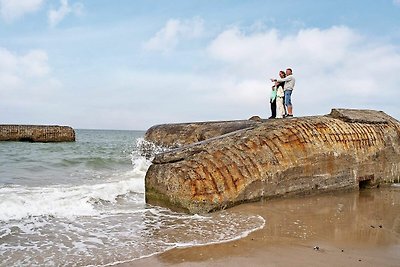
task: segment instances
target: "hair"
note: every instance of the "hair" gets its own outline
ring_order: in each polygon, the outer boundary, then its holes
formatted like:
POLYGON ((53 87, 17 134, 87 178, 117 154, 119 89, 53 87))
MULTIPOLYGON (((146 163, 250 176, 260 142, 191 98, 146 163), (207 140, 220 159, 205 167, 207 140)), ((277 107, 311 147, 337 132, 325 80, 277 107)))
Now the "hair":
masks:
POLYGON ((290 70, 290 72, 293 72, 291 68, 287 68, 287 70, 290 70))
POLYGON ((286 73, 282 70, 278 73, 281 74, 283 74, 284 77, 286 77, 286 73))

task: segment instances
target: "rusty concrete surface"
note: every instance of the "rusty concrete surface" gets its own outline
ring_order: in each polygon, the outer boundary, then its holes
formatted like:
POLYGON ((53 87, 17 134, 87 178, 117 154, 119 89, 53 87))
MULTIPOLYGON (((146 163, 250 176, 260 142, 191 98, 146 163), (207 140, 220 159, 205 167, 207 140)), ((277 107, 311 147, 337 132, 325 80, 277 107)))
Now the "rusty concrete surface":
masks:
MULTIPOLYGON (((400 122, 380 111, 333 109, 330 115, 282 119, 277 119, 251 123, 245 127, 241 120, 237 131, 220 131, 220 136, 213 134, 211 138, 199 142, 190 134, 195 133, 196 124, 187 124, 191 131, 170 132, 169 126, 157 126, 159 132, 165 131, 164 136, 168 136, 168 141, 175 136, 181 140, 188 140, 184 146, 155 156, 145 178, 146 202, 192 213, 205 213, 226 208, 244 202, 301 194, 311 194, 337 190, 356 190, 360 187, 371 187, 400 180, 400 122)), ((207 123, 201 123, 202 131, 207 132, 207 123)), ((231 127, 235 122, 229 122, 231 127)))

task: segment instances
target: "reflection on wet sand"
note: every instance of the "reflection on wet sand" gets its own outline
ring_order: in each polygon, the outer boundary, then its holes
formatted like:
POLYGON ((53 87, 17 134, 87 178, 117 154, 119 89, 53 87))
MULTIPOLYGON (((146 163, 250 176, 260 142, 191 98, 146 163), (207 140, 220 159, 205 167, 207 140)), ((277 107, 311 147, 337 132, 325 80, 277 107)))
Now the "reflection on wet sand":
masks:
POLYGON ((384 245, 399 242, 400 228, 400 190, 393 188, 382 188, 380 189, 372 189, 355 192, 325 195, 311 197, 275 200, 259 204, 251 204, 253 212, 260 212, 267 221, 265 232, 273 239, 289 238, 307 240, 325 240, 339 244, 384 245))
POLYGON ((285 266, 350 266, 356 263, 362 266, 399 266, 400 258, 400 186, 387 186, 383 187, 358 191, 283 199, 278 199, 240 205, 231 209, 232 212, 261 215, 267 221, 264 228, 251 234, 245 238, 232 242, 221 244, 172 250, 162 254, 130 263, 129 266, 159 266, 180 264, 179 266, 285 266))

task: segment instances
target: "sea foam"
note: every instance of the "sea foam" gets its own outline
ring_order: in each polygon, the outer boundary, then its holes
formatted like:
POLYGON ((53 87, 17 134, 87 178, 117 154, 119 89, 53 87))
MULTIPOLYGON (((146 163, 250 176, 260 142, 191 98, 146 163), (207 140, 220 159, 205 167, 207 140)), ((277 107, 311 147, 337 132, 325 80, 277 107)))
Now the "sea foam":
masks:
POLYGON ((57 186, 41 187, 9 186, 0 188, 0 221, 17 220, 31 216, 44 216, 67 217, 91 215, 98 215, 99 213, 94 204, 99 201, 104 201, 114 203, 117 201, 117 197, 130 193, 144 194, 144 179, 145 173, 151 162, 143 158, 136 158, 134 161, 134 168, 128 172, 117 174, 109 178, 106 182, 76 186, 57 186))
MULTIPOLYGON (((172 248, 204 245, 230 241, 243 237, 265 226, 265 220, 261 216, 227 211, 204 215, 192 215, 173 212, 164 208, 148 205, 144 202, 145 192, 145 174, 155 154, 164 152, 166 149, 147 142, 142 138, 136 138, 136 145, 130 143, 132 132, 108 131, 82 131, 76 144, 39 145, 34 147, 35 153, 27 157, 27 161, 39 155, 43 156, 31 164, 37 171, 23 169, 28 165, 18 158, 9 169, 13 176, 15 182, 22 176, 12 170, 19 170, 27 176, 35 174, 28 183, 3 183, 0 189, 0 266, 106 266, 126 262, 164 252, 172 248), (55 149, 59 146, 63 148, 64 153, 50 154, 41 150, 46 149, 55 149), (106 161, 97 166, 85 163, 109 157, 113 162, 106 161), (42 170, 54 159, 56 164, 51 165, 52 170, 42 170), (64 165, 59 163, 61 159, 74 162, 64 165), (131 159, 132 167, 125 161, 131 159)), ((21 153, 27 150, 25 144, 21 144, 21 153)))

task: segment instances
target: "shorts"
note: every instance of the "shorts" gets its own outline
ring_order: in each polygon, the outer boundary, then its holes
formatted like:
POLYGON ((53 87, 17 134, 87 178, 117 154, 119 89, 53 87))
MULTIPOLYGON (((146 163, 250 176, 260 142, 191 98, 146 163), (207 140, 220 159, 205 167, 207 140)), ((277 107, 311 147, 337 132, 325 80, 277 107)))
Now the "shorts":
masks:
POLYGON ((291 100, 291 98, 292 90, 285 90, 284 93, 284 101, 285 106, 290 106, 292 105, 291 100))

